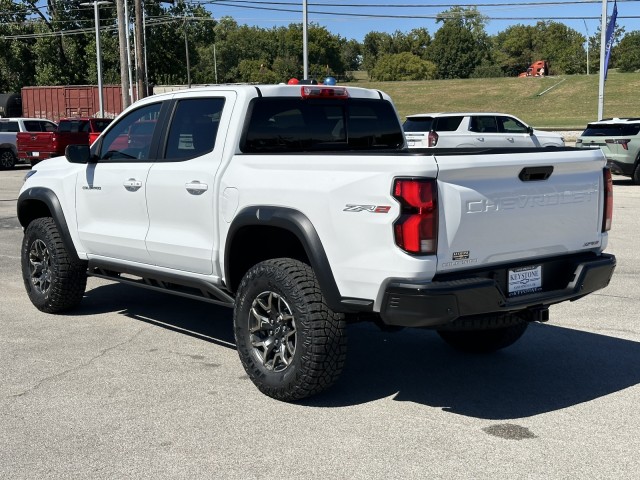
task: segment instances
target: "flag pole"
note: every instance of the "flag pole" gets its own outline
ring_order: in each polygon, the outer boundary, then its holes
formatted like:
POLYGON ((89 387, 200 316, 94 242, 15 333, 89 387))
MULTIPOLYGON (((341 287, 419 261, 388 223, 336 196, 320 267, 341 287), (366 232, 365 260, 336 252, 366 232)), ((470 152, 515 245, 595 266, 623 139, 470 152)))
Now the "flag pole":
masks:
POLYGON ((605 72, 605 58, 606 42, 607 20, 607 0, 603 0, 602 3, 601 32, 600 55, 599 82, 598 105, 598 120, 603 119, 604 103, 604 94, 605 72))

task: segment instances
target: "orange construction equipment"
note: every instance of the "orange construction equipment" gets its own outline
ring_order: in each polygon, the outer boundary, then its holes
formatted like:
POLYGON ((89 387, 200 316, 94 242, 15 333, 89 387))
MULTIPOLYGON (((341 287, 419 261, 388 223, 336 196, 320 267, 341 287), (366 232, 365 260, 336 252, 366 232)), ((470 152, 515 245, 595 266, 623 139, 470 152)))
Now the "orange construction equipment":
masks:
POLYGON ((528 67, 526 72, 523 72, 518 75, 518 77, 543 77, 549 73, 548 64, 546 60, 540 60, 535 62, 528 67))

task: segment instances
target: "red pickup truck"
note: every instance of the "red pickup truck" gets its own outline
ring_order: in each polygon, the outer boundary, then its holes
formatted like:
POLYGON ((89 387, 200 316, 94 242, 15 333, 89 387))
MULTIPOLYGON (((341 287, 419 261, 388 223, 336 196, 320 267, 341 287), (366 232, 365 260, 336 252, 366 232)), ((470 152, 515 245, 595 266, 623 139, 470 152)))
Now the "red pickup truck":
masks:
POLYGON ((40 161, 52 157, 64 155, 66 146, 73 144, 92 144, 112 120, 107 118, 66 118, 60 120, 56 132, 28 132, 18 133, 16 139, 18 158, 34 165, 40 161))

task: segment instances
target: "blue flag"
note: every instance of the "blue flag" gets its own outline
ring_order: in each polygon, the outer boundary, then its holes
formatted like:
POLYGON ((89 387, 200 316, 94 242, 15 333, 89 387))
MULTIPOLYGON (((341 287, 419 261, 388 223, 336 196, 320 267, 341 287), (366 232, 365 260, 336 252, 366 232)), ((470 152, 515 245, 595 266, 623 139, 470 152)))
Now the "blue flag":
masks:
POLYGON ((604 68, 604 77, 606 81, 607 76, 609 59, 612 46, 614 39, 614 34, 615 26, 617 15, 617 2, 614 1, 614 5, 613 12, 610 18, 607 26, 606 35, 605 55, 604 68))

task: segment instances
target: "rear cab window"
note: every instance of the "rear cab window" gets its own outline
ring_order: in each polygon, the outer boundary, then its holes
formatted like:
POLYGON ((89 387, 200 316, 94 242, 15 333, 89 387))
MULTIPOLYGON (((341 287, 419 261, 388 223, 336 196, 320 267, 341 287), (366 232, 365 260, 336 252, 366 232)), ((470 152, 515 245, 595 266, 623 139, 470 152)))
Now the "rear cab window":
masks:
POLYGON ((89 132, 89 124, 88 120, 61 120, 58 126, 58 132, 67 132, 72 133, 85 132, 89 132))
POLYGON ((403 132, 394 109, 390 102, 380 100, 360 99, 304 99, 292 97, 279 98, 261 97, 252 100, 249 111, 249 117, 244 130, 240 148, 243 153, 260 153, 361 150, 401 150, 404 146, 403 132))

